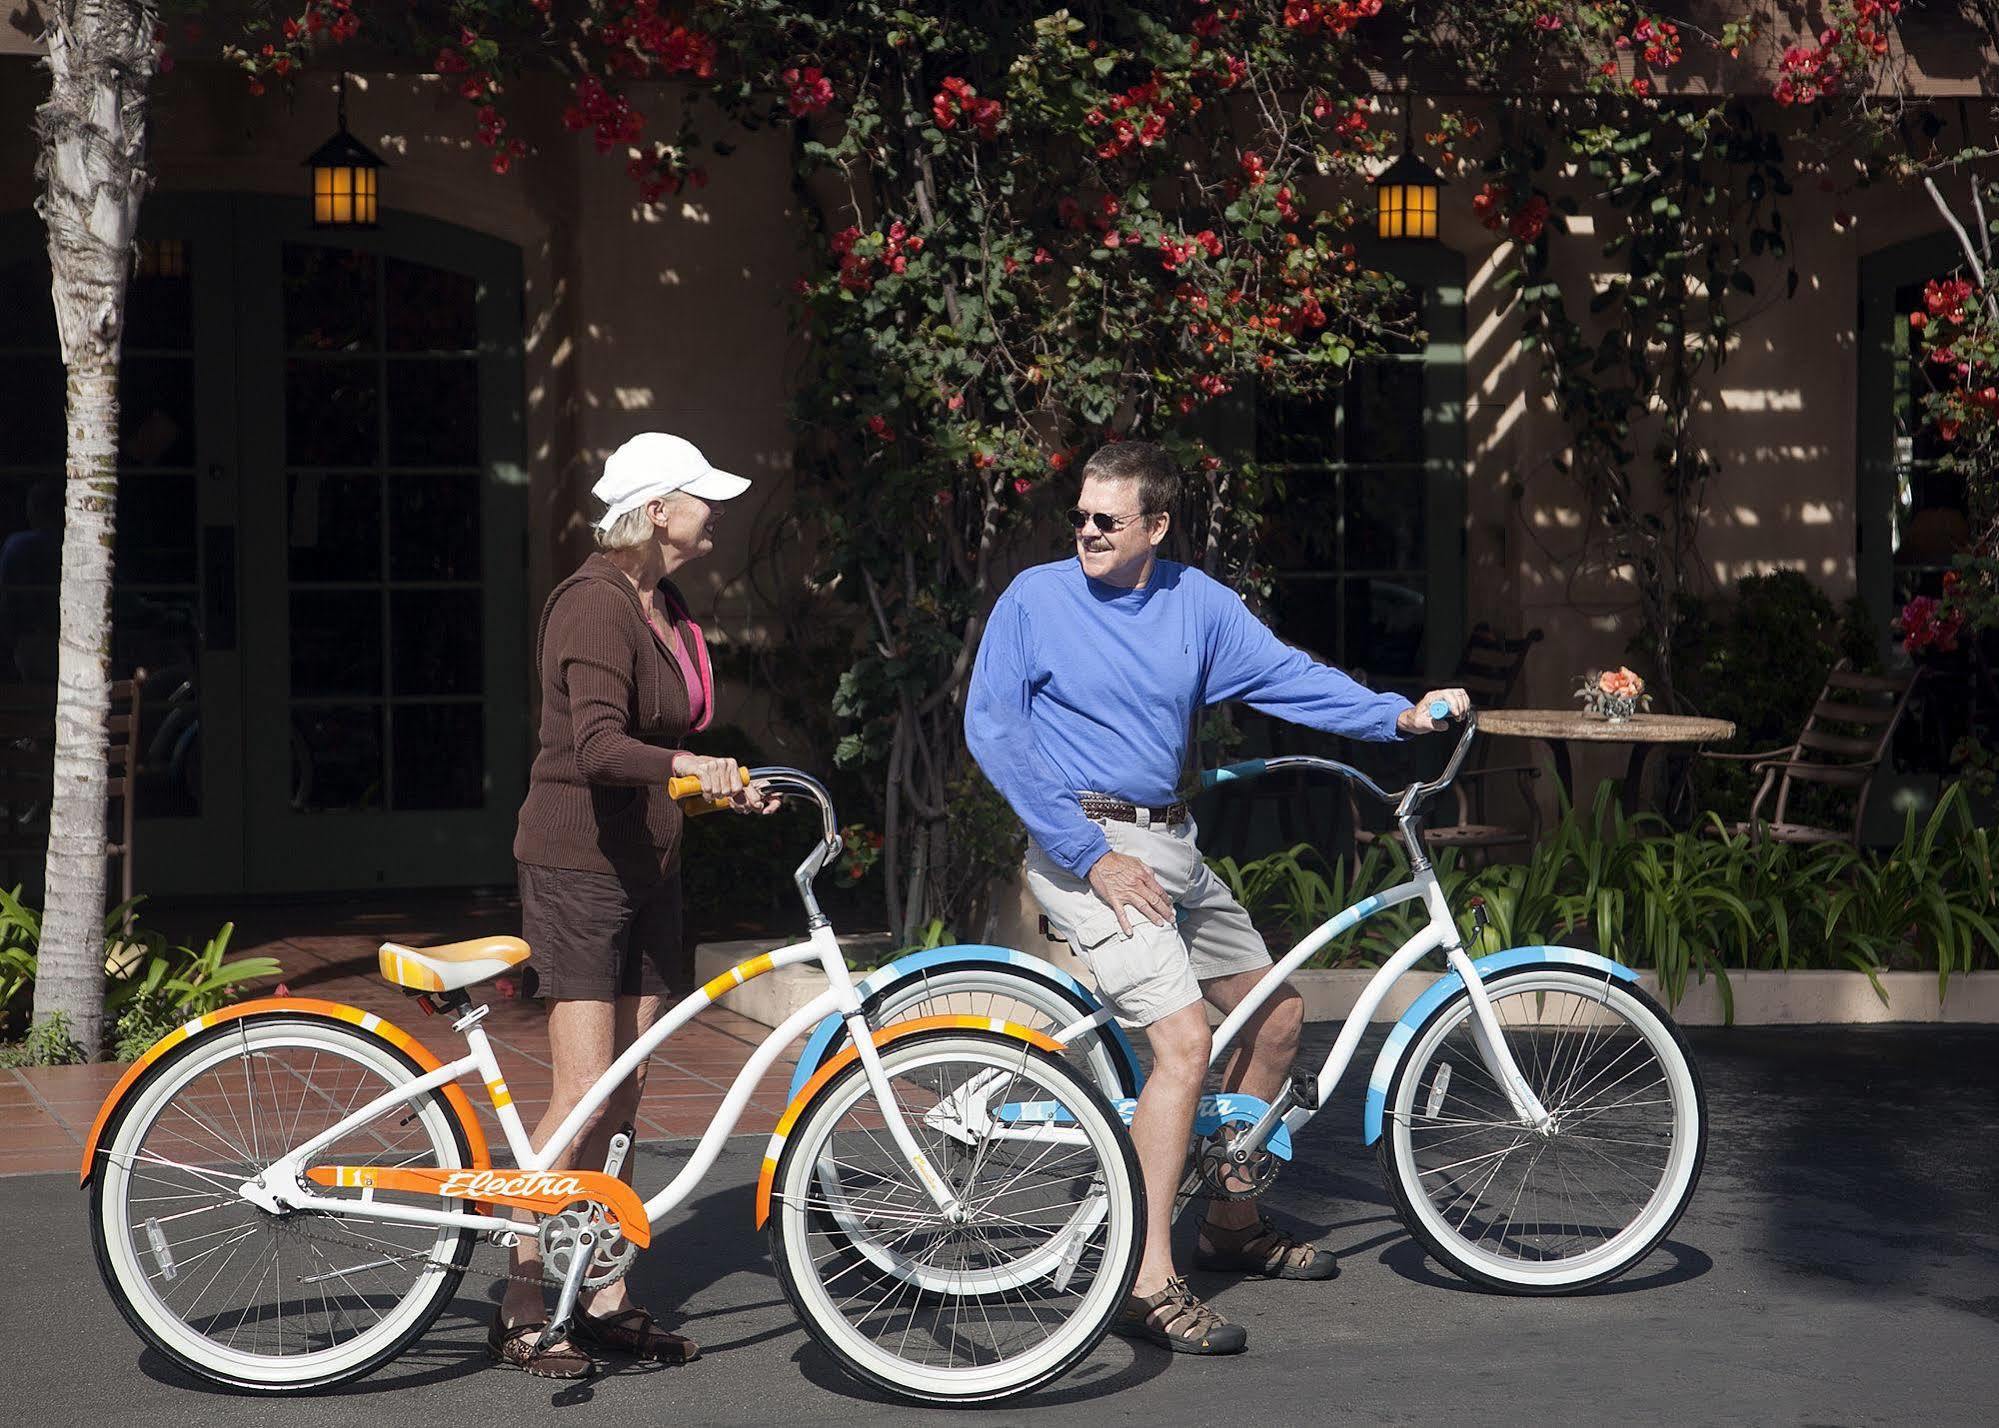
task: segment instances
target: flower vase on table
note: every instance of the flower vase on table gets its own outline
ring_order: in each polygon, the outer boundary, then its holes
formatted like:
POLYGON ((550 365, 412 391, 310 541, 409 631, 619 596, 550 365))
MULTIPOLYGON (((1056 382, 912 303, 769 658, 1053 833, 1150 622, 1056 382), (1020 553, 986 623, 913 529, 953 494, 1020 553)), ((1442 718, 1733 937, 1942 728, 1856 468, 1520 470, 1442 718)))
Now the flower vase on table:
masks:
POLYGON ((1575 696, 1583 703, 1585 715, 1613 723, 1628 721, 1637 710, 1648 709, 1650 702, 1643 679, 1625 666, 1614 670, 1591 671, 1583 677, 1575 696))

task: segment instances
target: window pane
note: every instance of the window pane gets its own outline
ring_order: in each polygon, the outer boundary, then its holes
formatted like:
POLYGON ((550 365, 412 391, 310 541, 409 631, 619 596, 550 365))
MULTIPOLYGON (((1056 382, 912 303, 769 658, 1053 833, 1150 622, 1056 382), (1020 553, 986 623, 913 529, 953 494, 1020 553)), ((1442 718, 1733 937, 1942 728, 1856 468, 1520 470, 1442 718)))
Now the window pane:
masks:
POLYGON ((390 464, 400 466, 477 466, 479 457, 478 365, 474 359, 399 362, 392 365, 389 398, 390 422, 390 464))
POLYGON ((480 576, 480 508, 481 480, 474 472, 390 478, 390 573, 397 580, 477 580, 480 576))
POLYGON ((1378 472, 1351 470, 1344 473, 1346 564, 1348 570, 1422 571, 1425 564, 1425 481, 1420 471, 1378 472))
POLYGON ((1309 401, 1297 398, 1265 396, 1257 402, 1255 449, 1259 462, 1306 463, 1326 463, 1338 460, 1339 453, 1334 400, 1309 401))
POLYGON ((316 466, 375 466, 379 449, 379 364, 375 361, 291 360, 286 375, 286 452, 288 464, 316 466))
POLYGON ((482 691, 482 616, 480 592, 474 590, 401 590, 392 593, 394 690, 397 695, 475 694, 482 691))
POLYGON ((1260 559, 1275 572, 1329 572, 1339 569, 1340 549, 1339 535, 1341 514, 1339 496, 1343 478, 1338 471, 1310 468, 1282 473, 1284 493, 1267 507, 1259 540, 1260 559))
POLYGON ((45 251, 38 251, 32 255, 0 265, 0 312, 7 314, 7 333, 4 345, 11 348, 37 348, 58 349, 58 337, 54 314, 51 274, 45 251))
POLYGON ((59 612, 60 549, 63 525, 63 482, 52 476, 37 480, 19 479, 0 482, 0 682, 54 683, 59 612))
POLYGON ((398 810, 478 808, 483 804, 484 758, 482 705, 469 703, 441 705, 397 705, 391 710, 394 756, 394 804, 398 810))
POLYGON ((65 391, 63 370, 58 356, 50 355, 0 356, 0 467, 42 466, 60 467, 65 459, 65 391))
POLYGON ((1414 361, 1370 361, 1354 366, 1345 389, 1345 430, 1344 459, 1352 464, 1420 462, 1423 452, 1422 405, 1422 364, 1414 361))
POLYGON ((288 477, 288 538, 290 578, 295 581, 372 581, 378 577, 380 562, 380 514, 379 477, 372 475, 328 475, 300 473, 288 477))
POLYGON ((363 252, 306 245, 287 244, 283 256, 284 305, 287 346, 297 350, 342 351, 375 349, 379 269, 375 256, 363 252))
POLYGON ((383 681, 379 590, 349 591, 293 591, 290 596, 290 654, 291 692, 299 697, 381 692, 383 681))
POLYGON ((127 350, 189 351, 193 345, 192 285, 190 277, 194 246, 183 239, 152 240, 143 246, 140 267, 128 284, 124 345, 127 350))
POLYGON ((1284 641, 1302 648, 1324 662, 1343 664, 1339 625, 1341 612, 1337 601, 1341 583, 1337 577, 1320 575, 1279 576, 1274 583, 1269 614, 1271 625, 1284 641))
POLYGON ((382 771, 382 707, 373 705, 294 708, 292 719, 292 806, 304 812, 373 810, 383 808, 382 771))
POLYGON ((467 351, 477 346, 476 283, 471 277, 403 260, 391 258, 385 262, 387 345, 391 351, 467 351))
POLYGON ((1419 578, 1352 578, 1344 581, 1348 648, 1347 663, 1366 670, 1378 685, 1381 677, 1418 675, 1423 669, 1424 638, 1427 616, 1424 582, 1419 578))
POLYGON ((120 465, 131 467, 191 467, 195 460, 194 367, 191 357, 136 357, 123 360, 120 370, 120 465))
POLYGON ((196 481, 192 475, 150 474, 127 476, 119 484, 115 545, 116 579, 122 584, 195 584, 199 577, 196 481))

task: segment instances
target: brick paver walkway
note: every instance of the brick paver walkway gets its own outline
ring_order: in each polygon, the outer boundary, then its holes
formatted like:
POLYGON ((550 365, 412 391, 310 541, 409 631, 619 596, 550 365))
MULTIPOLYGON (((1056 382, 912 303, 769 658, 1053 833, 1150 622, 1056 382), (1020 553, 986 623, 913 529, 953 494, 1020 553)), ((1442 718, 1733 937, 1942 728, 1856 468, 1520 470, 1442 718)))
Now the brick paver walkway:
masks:
MULTIPOLYGON (((258 908, 240 918, 231 956, 269 955, 284 969, 275 982, 253 984, 246 995, 268 995, 280 985, 292 996, 338 1001, 364 1008, 402 1027, 446 1061, 464 1053, 447 1018, 426 1016, 412 1000, 378 976, 376 950, 383 939, 418 945, 517 929, 518 913, 506 899, 436 898, 392 910, 369 906, 258 908)), ((0 1175, 78 1169, 84 1141, 103 1099, 126 1069, 120 1064, 0 1070, 0 1175)), ((642 1139, 699 1135, 707 1128, 728 1086, 768 1029, 721 1006, 709 1008, 662 1046, 652 1061, 637 1130, 642 1139)), ((491 1009, 485 1023, 515 1101, 531 1131, 547 1103, 553 1080, 543 1005, 494 995, 492 983, 482 985, 491 1009)), ((793 1046, 763 1078, 734 1133, 766 1137, 782 1110, 796 1051, 793 1046)), ((498 1123, 476 1082, 465 1086, 488 1134, 497 1161, 510 1161, 498 1123)), ((222 917, 189 923, 212 931, 222 917)))

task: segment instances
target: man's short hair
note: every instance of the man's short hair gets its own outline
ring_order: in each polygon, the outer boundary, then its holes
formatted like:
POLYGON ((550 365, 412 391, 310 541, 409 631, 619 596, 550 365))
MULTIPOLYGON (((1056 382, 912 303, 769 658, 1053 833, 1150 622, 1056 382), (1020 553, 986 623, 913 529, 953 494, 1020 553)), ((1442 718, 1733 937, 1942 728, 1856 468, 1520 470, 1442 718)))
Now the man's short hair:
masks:
POLYGON ((1141 511, 1146 514, 1173 510, 1178 493, 1179 474, 1168 453, 1156 442, 1127 440, 1104 445, 1088 458, 1082 469, 1082 479, 1136 480, 1141 511))

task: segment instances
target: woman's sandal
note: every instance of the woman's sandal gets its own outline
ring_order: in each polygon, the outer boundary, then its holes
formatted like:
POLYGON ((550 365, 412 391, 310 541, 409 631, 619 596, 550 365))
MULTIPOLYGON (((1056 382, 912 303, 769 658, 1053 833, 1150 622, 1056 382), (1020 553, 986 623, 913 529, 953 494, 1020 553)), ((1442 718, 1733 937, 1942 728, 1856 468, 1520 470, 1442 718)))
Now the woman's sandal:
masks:
POLYGON ((643 1361, 671 1364, 682 1364, 694 1361, 701 1354, 698 1345, 690 1339, 658 1327, 650 1312, 636 1305, 601 1317, 579 1310, 575 1317, 573 1329, 578 1339, 600 1347, 631 1355, 643 1361))
POLYGON ((1260 1218, 1255 1224, 1233 1230, 1208 1221, 1203 1223, 1193 1264, 1199 1269, 1241 1272, 1274 1279, 1325 1280, 1338 1276, 1338 1266, 1334 1255, 1284 1233, 1267 1218, 1260 1218))
POLYGON ((497 1315, 489 1331, 487 1344, 489 1353, 497 1363, 516 1367, 532 1375, 546 1378, 571 1380, 589 1377, 596 1369, 595 1361, 567 1340, 545 1350, 536 1351, 535 1343, 547 1325, 547 1320, 507 1327, 497 1315))
POLYGON ((1246 1348, 1247 1334, 1241 1326, 1229 1322, 1195 1296, 1183 1277, 1169 1278, 1164 1289, 1150 1296, 1130 1295, 1110 1326, 1112 1331, 1127 1337, 1143 1338, 1175 1352, 1198 1354, 1233 1354, 1246 1348))

